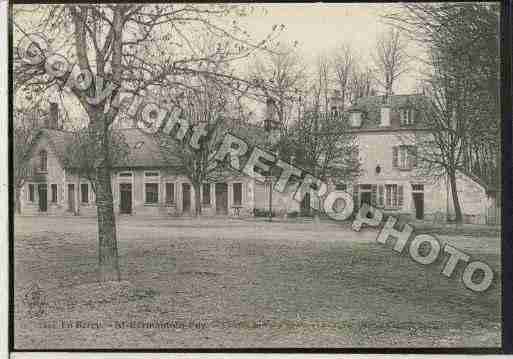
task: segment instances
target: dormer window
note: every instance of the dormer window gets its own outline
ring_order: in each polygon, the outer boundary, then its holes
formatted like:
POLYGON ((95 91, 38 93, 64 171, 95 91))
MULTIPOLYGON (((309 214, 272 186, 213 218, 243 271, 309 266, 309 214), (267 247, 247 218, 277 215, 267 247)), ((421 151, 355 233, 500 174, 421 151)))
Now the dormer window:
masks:
POLYGON ((357 111, 355 111, 350 113, 350 119, 351 127, 359 127, 361 126, 362 118, 362 113, 357 111))
POLYGON ((45 150, 41 150, 39 154, 40 158, 40 171, 43 172, 47 172, 47 153, 45 150))
POLYGON ((405 126, 412 125, 414 122, 414 110, 410 108, 404 108, 400 109, 400 124, 405 126))

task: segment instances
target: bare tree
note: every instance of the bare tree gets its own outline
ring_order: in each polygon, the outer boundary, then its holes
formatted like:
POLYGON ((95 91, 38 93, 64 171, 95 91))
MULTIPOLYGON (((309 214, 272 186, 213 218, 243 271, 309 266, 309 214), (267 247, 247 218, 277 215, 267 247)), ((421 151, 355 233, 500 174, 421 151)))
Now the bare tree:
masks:
POLYGON ((371 68, 367 67, 362 69, 361 66, 355 66, 353 75, 351 80, 350 89, 350 100, 353 104, 360 98, 370 96, 375 93, 374 84, 374 80, 373 80, 375 76, 371 68))
POLYGON ((286 128, 292 114, 294 105, 299 92, 304 86, 306 75, 306 69, 296 49, 292 46, 281 44, 276 48, 274 53, 270 53, 264 56, 257 58, 249 77, 261 84, 265 99, 272 98, 275 109, 276 115, 282 127, 286 128))
POLYGON ((393 94, 393 86, 397 79, 409 69, 407 67, 408 59, 406 51, 407 44, 401 35, 400 31, 392 28, 388 32, 384 33, 377 39, 376 46, 376 51, 373 56, 374 64, 376 67, 376 81, 384 88, 385 98, 393 94))
POLYGON ((427 125, 433 127, 433 140, 423 146, 431 156, 421 155, 432 166, 443 169, 449 180, 456 214, 456 220, 461 222, 462 216, 457 194, 456 172, 463 173, 476 180, 488 190, 495 190, 500 187, 500 144, 499 83, 498 20, 499 8, 496 4, 419 4, 403 4, 401 11, 387 15, 387 19, 422 45, 428 54, 425 60, 429 71, 426 75, 426 93, 430 103, 427 121, 427 125))
POLYGON ((351 86, 354 78, 357 74, 356 71, 355 56, 351 47, 347 44, 342 44, 336 52, 334 53, 333 64, 337 86, 341 94, 342 102, 342 111, 344 111, 346 101, 350 100, 351 86))
POLYGON ((42 113, 36 109, 27 109, 17 108, 14 114, 13 147, 13 161, 14 171, 13 175, 15 194, 16 213, 21 214, 21 199, 20 197, 21 191, 27 179, 33 175, 33 169, 30 164, 33 149, 38 137, 39 129, 36 124, 42 113))
MULTIPOLYGON (((75 130, 72 136, 72 140, 66 145, 65 150, 64 163, 72 175, 76 173, 78 184, 82 178, 88 180, 95 195, 97 191, 98 173, 101 162, 97 155, 101 148, 100 146, 102 142, 97 133, 90 128, 83 128, 75 130)), ((110 134, 109 146, 110 156, 112 163, 118 166, 126 164, 130 153, 130 149, 122 133, 118 131, 111 131, 110 134)), ((78 206, 76 215, 81 214, 78 206)))
MULTIPOLYGON (((244 92, 238 88, 242 84, 247 88, 252 85, 234 77, 232 73, 211 73, 203 67, 214 58, 227 62, 238 60, 266 47, 269 40, 280 31, 272 31, 262 42, 253 41, 237 23, 237 17, 245 14, 248 6, 227 4, 117 4, 95 5, 56 5, 33 8, 38 16, 31 13, 32 18, 41 21, 32 21, 29 29, 23 29, 15 18, 15 39, 26 37, 28 32, 39 32, 49 37, 52 44, 57 44, 60 52, 70 64, 74 62, 80 71, 79 75, 71 77, 76 85, 66 89, 65 94, 78 100, 89 121, 88 127, 93 130, 101 145, 98 154, 100 161, 97 172, 96 197, 98 228, 100 281, 119 280, 120 276, 111 180, 112 162, 110 147, 112 125, 122 107, 118 95, 124 92, 138 96, 155 84, 177 90, 187 88, 191 77, 201 74, 209 74, 212 80, 230 85, 234 91, 244 92), (197 33, 210 33, 215 39, 216 51, 206 53, 196 46, 197 33)), ((26 86, 39 85, 54 91, 62 91, 72 68, 64 68, 62 76, 47 76, 44 63, 33 64, 25 62, 17 52, 14 60, 15 74, 26 86)))
POLYGON ((175 130, 165 133, 161 131, 156 134, 162 156, 168 160, 178 158, 181 164, 180 169, 191 182, 195 193, 195 216, 201 216, 202 212, 201 189, 203 184, 215 182, 225 174, 215 159, 216 149, 223 137, 223 129, 229 124, 226 118, 228 113, 227 109, 228 105, 227 93, 225 89, 211 82, 208 77, 200 77, 194 89, 186 91, 179 106, 180 116, 189 126, 203 132, 202 138, 195 138, 193 133, 188 133, 177 140, 175 130))

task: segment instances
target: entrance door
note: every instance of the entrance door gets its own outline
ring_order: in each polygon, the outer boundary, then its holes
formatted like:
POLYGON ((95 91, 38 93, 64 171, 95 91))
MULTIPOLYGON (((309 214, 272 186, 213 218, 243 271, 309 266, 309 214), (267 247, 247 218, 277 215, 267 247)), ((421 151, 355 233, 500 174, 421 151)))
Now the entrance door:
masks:
POLYGON ((415 207, 416 215, 416 219, 423 219, 424 215, 424 193, 413 193, 413 198, 415 207))
POLYGON ((301 216, 310 216, 311 214, 311 200, 310 193, 308 192, 306 192, 300 204, 301 214, 301 216))
POLYGON ((190 215, 191 205, 191 188, 190 184, 186 183, 182 183, 182 205, 183 203, 182 212, 185 213, 189 213, 190 215))
POLYGON ((132 212, 132 185, 129 183, 122 183, 118 186, 120 186, 120 213, 125 214, 131 214, 132 212))
POLYGON ((42 212, 46 212, 47 210, 47 184, 40 184, 38 185, 39 203, 39 210, 42 212))
POLYGON ((216 214, 227 215, 228 213, 228 185, 225 183, 217 183, 215 184, 216 206, 216 214))
POLYGON ((70 212, 74 212, 75 210, 75 199, 74 188, 74 184, 68 184, 68 209, 70 212))

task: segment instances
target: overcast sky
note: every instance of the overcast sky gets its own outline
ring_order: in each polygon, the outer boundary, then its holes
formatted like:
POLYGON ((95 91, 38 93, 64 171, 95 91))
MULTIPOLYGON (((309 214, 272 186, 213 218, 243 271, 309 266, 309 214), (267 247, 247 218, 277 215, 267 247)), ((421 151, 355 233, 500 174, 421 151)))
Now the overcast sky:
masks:
MULTIPOLYGON (((268 34, 273 24, 282 24, 286 26, 281 36, 284 42, 292 43, 298 40, 301 51, 307 64, 314 65, 316 56, 324 52, 328 53, 336 49, 342 43, 347 43, 359 54, 363 61, 370 61, 370 53, 374 51, 377 35, 387 30, 388 27, 381 18, 384 13, 397 8, 398 4, 361 4, 303 3, 298 4, 258 4, 255 13, 243 20, 247 26, 248 31, 254 34, 255 38, 263 38, 268 34), (265 15, 263 9, 267 10, 265 15)), ((417 82, 417 75, 413 67, 412 72, 403 76, 394 87, 395 93, 405 93, 414 92, 417 82)), ((412 55, 416 55, 413 43, 409 50, 412 55)))

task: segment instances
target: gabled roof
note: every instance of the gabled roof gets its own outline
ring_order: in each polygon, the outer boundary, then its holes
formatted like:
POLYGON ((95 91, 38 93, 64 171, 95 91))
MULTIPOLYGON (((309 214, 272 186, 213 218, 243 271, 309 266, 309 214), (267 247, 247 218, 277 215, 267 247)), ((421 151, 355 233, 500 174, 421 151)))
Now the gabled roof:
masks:
MULTIPOLYGON (((121 135, 129 148, 128 159, 122 163, 117 163, 113 165, 116 167, 179 167, 182 163, 178 156, 174 157, 168 156, 164 159, 161 153, 159 144, 156 138, 151 135, 146 133, 138 128, 130 128, 126 129, 116 129, 115 131, 121 135)), ((269 138, 269 133, 265 131, 262 127, 250 125, 240 125, 226 129, 231 133, 245 140, 251 145, 256 145, 263 146, 269 138)), ((42 129, 40 135, 46 134, 58 158, 64 163, 65 154, 68 146, 73 143, 73 132, 60 130, 42 129)))
MULTIPOLYGON (((166 162, 162 157, 159 150, 159 145, 153 137, 137 128, 132 128, 128 129, 119 129, 115 131, 121 134, 129 148, 128 158, 126 162, 113 164, 116 167, 152 167, 179 166, 180 162, 178 158, 168 158, 166 162)), ((48 137, 50 144, 54 150, 57 157, 64 163, 65 154, 69 145, 73 144, 73 132, 49 129, 42 129, 39 136, 45 135, 48 137)))
POLYGON ((41 132, 42 134, 46 134, 57 156, 63 162, 65 155, 67 147, 72 144, 73 138, 73 133, 67 131, 52 129, 42 129, 41 132))
POLYGON ((178 166, 180 165, 180 161, 178 157, 169 157, 165 160, 161 154, 159 145, 155 138, 148 134, 137 128, 131 128, 127 129, 120 129, 115 131, 123 136, 125 142, 129 148, 128 158, 125 163, 121 163, 115 164, 115 166, 122 167, 157 167, 178 166))
MULTIPOLYGON (((420 110, 427 105, 427 99, 425 96, 418 94, 407 94, 405 95, 393 95, 389 97, 389 106, 391 110, 391 127, 396 129, 401 127, 399 121, 399 110, 403 108, 410 108, 416 110, 415 117, 415 127, 421 127, 425 123, 423 114, 420 110)), ((353 105, 348 108, 348 112, 353 112, 358 111, 364 114, 362 121, 361 129, 376 129, 380 128, 381 107, 385 105, 384 100, 385 96, 369 96, 360 98, 353 105)), ((411 129, 411 126, 406 127, 411 129)))

